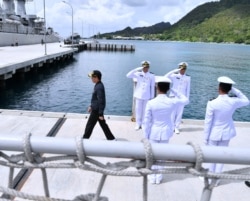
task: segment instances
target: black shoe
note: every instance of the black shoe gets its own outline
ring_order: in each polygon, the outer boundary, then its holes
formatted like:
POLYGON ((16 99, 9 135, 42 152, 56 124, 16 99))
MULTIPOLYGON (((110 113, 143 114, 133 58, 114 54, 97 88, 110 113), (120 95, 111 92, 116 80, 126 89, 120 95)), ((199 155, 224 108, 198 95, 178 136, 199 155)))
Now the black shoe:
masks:
POLYGON ((250 187, 250 181, 245 181, 245 185, 248 187, 250 187))

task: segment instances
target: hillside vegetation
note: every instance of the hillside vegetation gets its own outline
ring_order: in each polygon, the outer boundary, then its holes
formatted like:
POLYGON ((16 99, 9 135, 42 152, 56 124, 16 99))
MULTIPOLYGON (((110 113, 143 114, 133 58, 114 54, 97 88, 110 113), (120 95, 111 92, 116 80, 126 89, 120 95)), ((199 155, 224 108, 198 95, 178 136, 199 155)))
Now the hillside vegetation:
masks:
POLYGON ((213 42, 224 42, 243 43, 250 44, 250 2, 246 2, 246 4, 241 4, 239 0, 238 0, 236 6, 234 1, 229 1, 234 4, 225 4, 226 1, 208 3, 196 8, 182 19, 178 23, 174 25, 169 29, 160 34, 147 37, 156 38, 162 40, 192 41, 213 42))
POLYGON ((164 31, 170 27, 171 27, 171 24, 169 22, 165 23, 166 22, 161 22, 152 26, 146 27, 140 27, 132 29, 131 27, 128 27, 120 31, 118 31, 110 33, 102 34, 100 35, 101 37, 112 38, 112 36, 132 37, 135 36, 142 36, 152 34, 160 34, 164 32, 164 31))
POLYGON ((124 30, 111 33, 102 34, 101 36, 104 37, 111 38, 118 35, 126 37, 127 36, 141 36, 146 39, 153 40, 165 40, 180 41, 203 42, 218 42, 241 43, 250 44, 250 0, 223 0, 219 1, 207 3, 197 7, 190 12, 175 24, 170 26, 170 23, 161 23, 154 25, 150 27, 144 27, 132 29, 128 27, 124 30))

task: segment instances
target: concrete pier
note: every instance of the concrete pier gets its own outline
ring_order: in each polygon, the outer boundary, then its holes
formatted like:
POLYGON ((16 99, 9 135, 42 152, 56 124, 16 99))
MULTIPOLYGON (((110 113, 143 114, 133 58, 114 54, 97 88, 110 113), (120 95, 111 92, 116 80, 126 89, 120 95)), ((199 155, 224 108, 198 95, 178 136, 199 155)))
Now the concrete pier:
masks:
POLYGON ((4 86, 6 80, 12 78, 14 74, 18 74, 22 76, 21 74, 44 67, 45 66, 71 59, 73 58, 73 54, 79 50, 73 47, 73 48, 69 46, 65 46, 60 43, 49 43, 45 46, 40 44, 19 46, 0 47, 0 55, 1 59, 0 64, 0 86, 4 86))
POLYGON ((16 75, 23 77, 25 73, 32 71, 37 71, 37 69, 50 65, 69 60, 73 58, 73 54, 76 53, 87 50, 104 51, 116 51, 131 52, 135 51, 134 45, 127 45, 109 44, 103 43, 91 42, 89 43, 78 44, 70 45, 65 45, 61 43, 49 43, 45 45, 37 44, 33 45, 13 46, 0 47, 0 58, 1 56, 0 65, 0 86, 2 89, 5 85, 5 81, 12 78, 15 74, 16 75))
MULTIPOLYGON (((60 113, 36 111, 10 110, 0 110, 0 136, 5 135, 21 137, 31 132, 33 136, 46 136, 64 138, 74 138, 77 136, 82 136, 88 118, 88 114, 67 113, 60 113)), ((99 172, 86 171, 78 169, 53 169, 47 169, 48 183, 51 197, 71 200, 76 196, 83 194, 96 193, 101 176, 99 172)), ((191 201, 200 200, 204 186, 204 182, 197 177, 187 174, 178 174, 173 173, 164 175, 163 182, 157 185, 148 183, 148 201, 168 200, 175 201, 191 201)), ((143 177, 107 176, 101 195, 107 197, 109 201, 114 201, 118 200, 125 201, 143 201, 142 196, 143 177)), ((237 180, 223 179, 219 186, 213 188, 211 197, 211 201, 224 201, 249 200, 250 194, 250 189, 244 185, 244 180, 237 180)), ((135 122, 132 122, 130 116, 118 116, 106 115, 105 117, 108 124, 118 141, 111 142, 119 144, 119 141, 136 142, 141 142, 143 135, 142 130, 134 131, 135 122)), ((37 195, 44 195, 43 185, 41 172, 38 168, 31 171, 25 171, 21 169, 16 169, 13 183, 16 189, 22 192, 37 195)), ((175 135, 170 139, 170 144, 179 145, 185 145, 189 142, 197 143, 203 146, 203 120, 199 120, 183 119, 179 135, 175 135)), ((250 122, 235 122, 237 132, 237 136, 231 140, 230 147, 235 148, 249 148, 250 134, 250 122)), ((8 167, 0 166, 0 176, 1 174, 0 186, 6 186, 8 182, 9 171, 8 167)), ((91 140, 101 141, 106 139, 98 123, 97 124, 90 139, 91 140)), ((249 167, 250 165, 240 165, 226 164, 223 171, 227 171, 249 167)), ((96 157, 103 163, 121 161, 119 158, 109 159, 96 157)), ((10 154, 17 154, 9 151, 3 151, 3 153, 10 154)), ((17 198, 13 200, 25 200, 17 198)), ((249 172, 244 173, 249 175, 249 172)))

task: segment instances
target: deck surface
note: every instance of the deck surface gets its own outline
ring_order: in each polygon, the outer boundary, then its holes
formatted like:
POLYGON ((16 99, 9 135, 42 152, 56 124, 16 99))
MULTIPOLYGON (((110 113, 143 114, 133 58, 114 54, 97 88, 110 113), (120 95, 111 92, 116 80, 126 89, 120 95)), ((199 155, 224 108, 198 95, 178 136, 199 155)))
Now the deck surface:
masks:
MULTIPOLYGON (((0 110, 0 134, 16 136, 24 135, 28 133, 32 133, 32 135, 47 136, 45 135, 56 133, 56 137, 73 138, 83 134, 88 116, 87 114, 58 113, 4 110, 0 110), (60 128, 55 129, 55 125, 59 122, 60 119, 64 119, 60 128)), ((76 169, 47 169, 50 194, 51 198, 57 198, 73 200, 76 196, 91 193, 96 193, 97 188, 101 177, 100 173, 93 172, 76 169)), ((167 174, 160 185, 148 184, 148 201, 158 201, 162 200, 181 201, 196 201, 200 200, 202 191, 204 184, 199 178, 191 175, 171 174, 167 174)), ((130 177, 108 176, 100 196, 108 197, 109 201, 142 201, 143 187, 142 177, 130 177)), ((224 201, 249 200, 250 194, 250 188, 247 188, 242 181, 236 180, 222 180, 220 185, 214 188, 211 201, 224 201)), ((140 142, 143 137, 142 130, 138 131, 134 131, 135 123, 131 121, 131 117, 110 116, 106 115, 106 120, 116 138, 120 141, 140 142)), ((203 120, 194 120, 184 119, 181 128, 181 133, 172 137, 169 144, 179 144, 183 145, 189 142, 197 143, 202 145, 203 129, 203 120)), ((250 147, 250 123, 246 122, 235 122, 237 131, 237 136, 231 140, 230 147, 250 147)), ((44 196, 41 170, 34 170, 23 185, 20 191, 44 196)), ((1 174, 0 186, 7 187, 8 181, 8 168, 0 165, 0 176, 1 174)), ((91 137, 90 140, 105 140, 105 137, 99 125, 97 124, 91 137)), ((225 165, 223 170, 229 170, 245 166, 225 165)), ((121 159, 102 159, 99 161, 117 161, 121 159)), ((22 200, 19 197, 14 200, 22 200)), ((9 151, 4 153, 10 154, 9 151)))
MULTIPOLYGON (((29 45, 17 46, 11 47, 13 46, 0 47, 0 53, 1 57, 0 68, 16 64, 17 65, 21 63, 35 59, 41 58, 45 56, 45 45, 37 44, 33 44, 35 45, 29 45)), ((46 46, 46 53, 49 57, 49 55, 59 54, 61 53, 70 51, 71 49, 58 42, 59 43, 48 43, 46 46)))

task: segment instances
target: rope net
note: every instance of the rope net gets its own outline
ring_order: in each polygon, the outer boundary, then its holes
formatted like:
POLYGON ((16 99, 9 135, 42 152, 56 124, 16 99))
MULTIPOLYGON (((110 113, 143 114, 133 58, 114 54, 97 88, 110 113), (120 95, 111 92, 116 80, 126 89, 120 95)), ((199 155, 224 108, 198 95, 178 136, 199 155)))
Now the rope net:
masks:
POLYGON ((88 157, 85 153, 83 139, 79 136, 75 137, 76 155, 61 155, 45 156, 39 153, 34 153, 31 148, 30 138, 32 134, 28 134, 23 139, 23 153, 8 155, 1 151, 0 152, 0 165, 9 168, 9 176, 8 187, 0 186, 0 192, 2 192, 4 196, 0 200, 13 200, 13 198, 19 198, 31 200, 44 201, 108 201, 107 197, 100 196, 103 187, 107 176, 143 177, 143 200, 147 201, 147 175, 152 174, 190 174, 194 176, 204 177, 204 188, 201 200, 209 201, 211 196, 212 190, 215 186, 215 181, 218 179, 243 180, 250 180, 250 176, 249 174, 250 168, 244 168, 227 171, 220 173, 212 173, 202 167, 203 159, 203 154, 201 149, 198 144, 188 143, 193 149, 197 160, 193 163, 182 161, 172 161, 154 160, 153 154, 150 142, 144 138, 142 141, 145 153, 145 160, 139 160, 135 159, 124 161, 120 161, 112 163, 109 162, 105 164, 93 158, 88 157), (47 175, 46 170, 50 168, 57 169, 65 169, 76 168, 85 171, 90 171, 102 174, 102 177, 100 181, 95 194, 91 193, 76 196, 76 197, 70 200, 50 197, 47 175), (14 176, 14 169, 25 168, 31 170, 36 169, 40 169, 42 173, 42 178, 45 196, 39 196, 26 193, 14 189, 13 182, 14 176), (161 167, 161 169, 151 169, 152 165, 156 165, 161 167), (213 182, 208 182, 210 178, 213 182), (208 196, 206 191, 210 191, 208 196))

